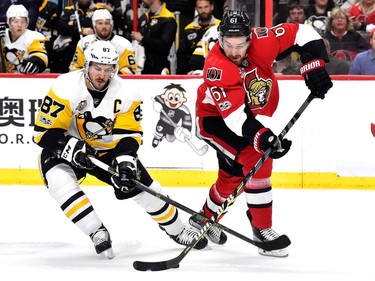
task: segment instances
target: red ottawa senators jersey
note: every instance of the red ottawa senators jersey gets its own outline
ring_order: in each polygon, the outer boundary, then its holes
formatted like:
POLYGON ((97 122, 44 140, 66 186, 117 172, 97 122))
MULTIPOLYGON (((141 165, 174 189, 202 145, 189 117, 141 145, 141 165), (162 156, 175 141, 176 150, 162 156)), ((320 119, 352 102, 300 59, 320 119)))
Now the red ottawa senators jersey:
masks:
POLYGON ((277 82, 272 68, 272 64, 278 55, 296 45, 296 50, 306 50, 303 46, 310 42, 322 39, 313 28, 305 25, 284 23, 271 28, 261 27, 252 29, 249 49, 247 59, 240 68, 228 59, 220 49, 218 41, 206 58, 203 75, 204 81, 198 88, 197 105, 196 117, 217 116, 221 116, 229 128, 238 135, 242 136, 242 127, 246 120, 245 107, 250 107, 253 116, 261 115, 272 116, 277 107, 279 99, 279 91, 277 82))

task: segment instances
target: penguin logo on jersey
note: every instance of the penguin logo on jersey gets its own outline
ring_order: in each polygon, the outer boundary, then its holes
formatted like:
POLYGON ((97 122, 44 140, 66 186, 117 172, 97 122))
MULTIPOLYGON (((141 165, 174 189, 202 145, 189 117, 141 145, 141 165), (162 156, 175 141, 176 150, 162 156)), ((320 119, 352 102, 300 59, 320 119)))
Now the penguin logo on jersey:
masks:
POLYGON ((18 70, 18 69, 21 65, 25 51, 19 50, 15 48, 9 49, 6 46, 4 49, 4 52, 6 60, 6 67, 8 70, 8 72, 14 72, 14 70, 18 70))
POLYGON ((262 79, 258 77, 256 73, 256 69, 253 70, 246 73, 244 79, 244 88, 247 94, 248 102, 250 105, 252 110, 256 109, 260 109, 264 107, 267 103, 269 99, 271 91, 272 85, 272 79, 262 79))
POLYGON ((88 112, 81 113, 76 115, 76 125, 81 138, 84 139, 88 139, 95 140, 103 138, 103 136, 108 135, 112 132, 113 125, 113 121, 102 116, 94 118, 92 117, 91 112, 87 111, 88 112))

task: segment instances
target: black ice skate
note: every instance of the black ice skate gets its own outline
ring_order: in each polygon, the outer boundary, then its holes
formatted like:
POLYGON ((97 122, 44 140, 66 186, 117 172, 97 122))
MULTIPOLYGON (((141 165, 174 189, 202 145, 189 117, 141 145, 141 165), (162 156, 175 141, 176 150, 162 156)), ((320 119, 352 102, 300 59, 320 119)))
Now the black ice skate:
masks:
POLYGON ((102 254, 109 259, 110 259, 114 258, 115 254, 112 248, 112 242, 108 231, 103 224, 97 231, 91 234, 90 235, 90 239, 91 238, 94 244, 97 254, 102 254))
MULTIPOLYGON (((177 235, 169 235, 169 237, 177 243, 186 246, 190 244, 193 240, 193 239, 197 239, 199 237, 197 232, 193 229, 188 226, 183 225, 185 226, 184 227, 182 231, 177 235)), ((194 246, 194 248, 199 250, 204 248, 206 247, 208 243, 207 239, 204 237, 198 241, 194 246)))
MULTIPOLYGON (((206 234, 206 237, 211 241, 216 244, 222 245, 226 243, 227 239, 227 237, 225 233, 220 229, 218 227, 212 226, 206 234)), ((201 230, 205 224, 206 223, 202 222, 195 217, 196 216, 191 216, 189 220, 190 225, 194 227, 199 230, 201 230)), ((202 215, 204 214, 201 211, 202 215)))
POLYGON ((277 245, 279 249, 267 251, 263 249, 259 248, 258 247, 258 251, 260 255, 276 257, 286 257, 288 256, 288 252, 287 248, 290 244, 290 240, 284 235, 280 236, 271 228, 261 229, 255 228, 257 227, 252 226, 253 232, 253 237, 254 241, 262 242, 266 243, 272 241, 272 244, 277 245))

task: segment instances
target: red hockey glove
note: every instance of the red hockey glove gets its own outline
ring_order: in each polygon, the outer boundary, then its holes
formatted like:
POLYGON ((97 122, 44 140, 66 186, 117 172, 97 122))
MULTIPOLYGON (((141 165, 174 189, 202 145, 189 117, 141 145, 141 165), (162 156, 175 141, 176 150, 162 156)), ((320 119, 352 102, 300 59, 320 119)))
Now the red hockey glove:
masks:
POLYGON ((283 156, 289 151, 292 143, 290 140, 286 139, 285 138, 280 141, 278 137, 277 136, 273 134, 271 130, 267 128, 262 128, 256 133, 253 141, 253 145, 255 150, 260 153, 264 153, 267 149, 271 148, 271 152, 269 157, 275 159, 281 158, 283 156))
POLYGON ((311 54, 306 53, 301 56, 301 61, 303 64, 300 71, 305 80, 306 85, 310 90, 313 95, 317 98, 324 99, 325 95, 328 91, 333 85, 330 77, 325 68, 325 62, 321 59, 317 59, 311 60, 311 54))

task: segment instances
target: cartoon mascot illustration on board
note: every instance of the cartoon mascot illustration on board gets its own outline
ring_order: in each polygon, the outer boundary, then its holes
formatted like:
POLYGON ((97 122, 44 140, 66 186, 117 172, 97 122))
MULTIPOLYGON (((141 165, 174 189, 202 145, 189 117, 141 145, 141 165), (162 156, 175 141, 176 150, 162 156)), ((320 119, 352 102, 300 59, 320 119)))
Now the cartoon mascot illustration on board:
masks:
POLYGON ((186 91, 180 84, 171 83, 171 84, 164 87, 165 92, 152 98, 153 102, 153 107, 156 112, 160 113, 159 119, 156 125, 156 128, 152 144, 155 149, 164 138, 169 142, 173 142, 176 139, 181 142, 186 142, 198 155, 202 155, 206 153, 209 147, 206 145, 201 148, 197 148, 191 141, 192 135, 191 131, 192 129, 192 117, 188 108, 185 104, 187 100, 185 95, 186 91))

